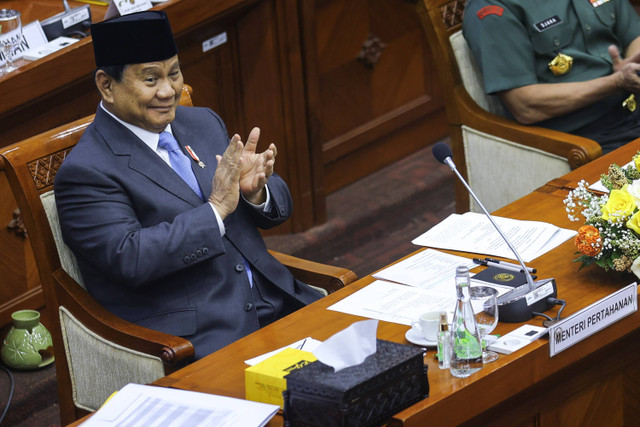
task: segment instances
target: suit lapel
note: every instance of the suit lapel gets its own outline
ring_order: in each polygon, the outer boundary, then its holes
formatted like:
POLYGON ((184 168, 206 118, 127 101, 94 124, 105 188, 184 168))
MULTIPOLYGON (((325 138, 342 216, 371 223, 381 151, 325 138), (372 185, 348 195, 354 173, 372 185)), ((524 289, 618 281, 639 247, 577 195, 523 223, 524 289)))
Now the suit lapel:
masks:
POLYGON ((106 113, 99 107, 94 122, 99 132, 117 157, 129 157, 128 167, 145 176, 151 181, 177 197, 195 206, 201 205, 202 201, 184 181, 177 175, 174 170, 136 136, 106 113))
POLYGON ((182 147, 189 145, 192 150, 204 165, 204 167, 200 167, 190 154, 187 154, 191 161, 191 167, 195 175, 204 198, 208 198, 211 192, 213 176, 215 172, 217 164, 215 157, 211 158, 204 157, 208 150, 206 150, 202 146, 203 141, 193 135, 193 133, 180 119, 181 115, 176 113, 176 119, 171 123, 172 133, 182 147))

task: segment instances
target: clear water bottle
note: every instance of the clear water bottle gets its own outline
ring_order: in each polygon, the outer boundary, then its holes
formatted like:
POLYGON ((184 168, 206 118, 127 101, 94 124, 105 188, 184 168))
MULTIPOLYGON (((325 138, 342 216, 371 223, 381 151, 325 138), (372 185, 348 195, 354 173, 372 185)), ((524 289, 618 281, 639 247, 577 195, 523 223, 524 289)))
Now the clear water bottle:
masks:
POLYGON ((470 280, 467 266, 458 266, 456 270, 456 282, 457 300, 451 330, 450 372, 454 377, 463 378, 468 377, 483 367, 481 341, 473 310, 470 302, 469 287, 470 280))

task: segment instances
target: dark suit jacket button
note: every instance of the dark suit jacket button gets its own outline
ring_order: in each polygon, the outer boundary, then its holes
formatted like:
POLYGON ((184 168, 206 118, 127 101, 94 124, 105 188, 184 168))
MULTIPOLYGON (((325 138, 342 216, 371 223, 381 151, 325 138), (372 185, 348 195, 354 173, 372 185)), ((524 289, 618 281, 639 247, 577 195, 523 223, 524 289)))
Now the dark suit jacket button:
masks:
POLYGON ((235 270, 238 272, 243 272, 244 270, 244 266, 242 264, 239 264, 235 265, 235 270))
POLYGON ((253 306, 253 304, 251 303, 246 303, 244 307, 244 310, 248 312, 252 310, 253 306))
POLYGON ((189 256, 185 256, 183 259, 183 261, 186 265, 187 264, 191 263, 191 258, 189 256))
POLYGON ((203 251, 199 249, 199 250, 196 251, 197 258, 198 257, 199 257, 203 255, 203 251))
POLYGON ((205 255, 207 255, 209 251, 208 252, 208 248, 204 247, 202 250, 202 253, 205 255))
POLYGON ((190 256, 191 260, 194 261, 198 258, 197 257, 195 253, 192 253, 190 256))

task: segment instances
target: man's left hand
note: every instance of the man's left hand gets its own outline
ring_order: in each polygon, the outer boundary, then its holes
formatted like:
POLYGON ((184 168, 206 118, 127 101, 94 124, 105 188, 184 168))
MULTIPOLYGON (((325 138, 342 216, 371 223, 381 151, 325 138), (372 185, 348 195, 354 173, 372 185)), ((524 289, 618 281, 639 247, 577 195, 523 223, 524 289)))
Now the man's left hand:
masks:
POLYGON ((267 150, 262 153, 255 153, 260 135, 260 129, 255 126, 250 133, 242 153, 242 168, 240 174, 240 190, 245 198, 252 203, 258 205, 265 202, 266 198, 265 186, 274 169, 275 159, 277 152, 276 146, 272 143, 267 150))

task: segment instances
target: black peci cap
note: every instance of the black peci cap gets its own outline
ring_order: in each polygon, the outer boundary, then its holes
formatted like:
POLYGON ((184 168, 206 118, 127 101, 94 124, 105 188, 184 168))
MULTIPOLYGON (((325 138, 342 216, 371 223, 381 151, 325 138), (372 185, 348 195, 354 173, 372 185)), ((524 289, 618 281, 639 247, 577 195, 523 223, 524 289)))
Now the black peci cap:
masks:
POLYGON ((177 54, 177 48, 168 19, 164 11, 145 11, 126 15, 91 25, 95 62, 98 68, 105 66, 134 64, 167 60, 177 54))

